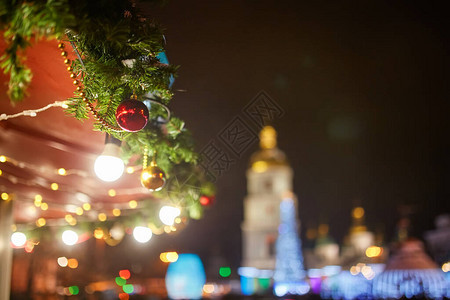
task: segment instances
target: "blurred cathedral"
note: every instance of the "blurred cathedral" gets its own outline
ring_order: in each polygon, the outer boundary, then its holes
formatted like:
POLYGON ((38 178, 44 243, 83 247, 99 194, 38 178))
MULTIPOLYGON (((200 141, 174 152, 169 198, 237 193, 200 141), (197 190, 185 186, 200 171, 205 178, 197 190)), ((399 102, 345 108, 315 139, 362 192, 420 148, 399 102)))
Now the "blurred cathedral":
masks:
POLYGON ((386 246, 380 235, 376 235, 367 228, 365 222, 365 211, 363 207, 354 207, 349 216, 353 222, 343 242, 339 244, 330 237, 328 224, 320 224, 316 230, 311 228, 306 231, 307 243, 303 248, 300 238, 300 221, 298 217, 298 202, 293 190, 293 171, 288 162, 284 153, 277 147, 276 132, 271 126, 263 128, 260 134, 260 149, 252 155, 247 173, 247 190, 248 194, 244 200, 244 220, 241 226, 243 242, 242 257, 242 266, 239 270, 242 293, 247 295, 273 292, 278 297, 286 294, 297 295, 309 292, 319 294, 324 298, 345 299, 372 298, 374 294, 382 298, 391 297, 398 298, 402 296, 410 297, 424 295, 431 298, 449 296, 442 271, 450 273, 449 255, 450 251, 450 217, 446 215, 440 216, 436 223, 436 230, 430 231, 424 236, 436 264, 429 258, 420 242, 410 238, 409 233, 411 224, 409 216, 411 212, 409 208, 400 209, 400 217, 396 230, 396 242, 386 246))
POLYGON ((248 194, 244 201, 244 220, 242 224, 243 248, 243 259, 242 266, 239 271, 241 278, 242 290, 244 294, 266 293, 272 286, 272 278, 276 280, 278 293, 282 294, 291 293, 297 293, 298 289, 304 291, 304 277, 302 248, 298 233, 300 225, 297 212, 298 208, 297 197, 292 193, 293 187, 293 170, 289 165, 284 153, 278 149, 275 128, 267 126, 260 131, 260 150, 251 156, 249 168, 247 172, 247 188, 248 194))

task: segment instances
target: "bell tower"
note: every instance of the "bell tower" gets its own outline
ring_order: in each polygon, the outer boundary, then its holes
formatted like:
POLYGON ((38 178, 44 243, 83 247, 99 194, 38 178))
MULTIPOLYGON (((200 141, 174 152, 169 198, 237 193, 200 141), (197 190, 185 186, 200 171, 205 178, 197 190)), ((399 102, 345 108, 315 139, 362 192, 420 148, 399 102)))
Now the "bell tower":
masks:
MULTIPOLYGON (((278 228, 280 224, 280 205, 285 195, 292 191, 293 172, 287 161, 284 153, 277 148, 277 134, 274 128, 270 126, 265 126, 260 133, 260 150, 255 153, 251 156, 250 163, 247 173, 247 188, 248 194, 244 201, 244 220, 241 227, 243 236, 243 266, 266 270, 274 270, 276 261, 275 245, 278 235, 278 228)), ((293 197, 296 209, 296 199, 293 197)))

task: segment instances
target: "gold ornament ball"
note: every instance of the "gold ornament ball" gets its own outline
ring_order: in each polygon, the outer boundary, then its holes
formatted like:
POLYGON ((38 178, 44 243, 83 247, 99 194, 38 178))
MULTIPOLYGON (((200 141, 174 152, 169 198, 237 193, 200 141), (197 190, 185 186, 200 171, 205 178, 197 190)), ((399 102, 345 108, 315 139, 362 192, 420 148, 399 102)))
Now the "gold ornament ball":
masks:
POLYGON ((141 174, 141 182, 143 186, 151 191, 157 191, 161 190, 164 186, 166 182, 166 179, 165 174, 163 170, 157 166, 151 166, 144 169, 141 174))
POLYGON ((59 43, 58 46, 59 49, 64 49, 65 45, 64 43, 59 43))
POLYGON ((61 56, 65 57, 69 54, 65 51, 62 51, 61 54, 61 56))

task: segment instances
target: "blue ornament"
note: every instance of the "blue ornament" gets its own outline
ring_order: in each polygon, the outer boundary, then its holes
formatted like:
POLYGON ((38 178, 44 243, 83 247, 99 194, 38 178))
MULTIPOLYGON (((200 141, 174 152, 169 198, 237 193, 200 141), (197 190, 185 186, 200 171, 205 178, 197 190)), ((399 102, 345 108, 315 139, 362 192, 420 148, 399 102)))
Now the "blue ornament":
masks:
MULTIPOLYGON (((162 64, 164 64, 169 65, 169 61, 165 52, 161 52, 159 53, 158 53, 156 57, 157 57, 162 64)), ((172 74, 169 79, 169 88, 171 88, 175 80, 174 76, 172 74)))

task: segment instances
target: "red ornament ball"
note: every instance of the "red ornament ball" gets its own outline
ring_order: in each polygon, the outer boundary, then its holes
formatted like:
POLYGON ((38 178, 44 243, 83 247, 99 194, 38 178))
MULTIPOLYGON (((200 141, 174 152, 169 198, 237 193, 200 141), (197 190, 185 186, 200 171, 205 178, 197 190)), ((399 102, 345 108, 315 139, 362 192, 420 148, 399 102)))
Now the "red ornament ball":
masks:
POLYGON ((213 201, 214 201, 214 196, 210 196, 210 197, 203 195, 202 195, 199 200, 199 201, 202 206, 208 206, 212 205, 213 201))
POLYGON ((136 132, 144 128, 148 122, 149 116, 149 112, 147 106, 142 102, 134 99, 130 99, 124 101, 118 106, 115 114, 118 125, 124 130, 130 132, 136 132))

